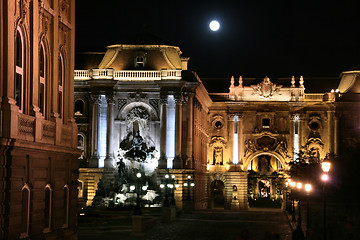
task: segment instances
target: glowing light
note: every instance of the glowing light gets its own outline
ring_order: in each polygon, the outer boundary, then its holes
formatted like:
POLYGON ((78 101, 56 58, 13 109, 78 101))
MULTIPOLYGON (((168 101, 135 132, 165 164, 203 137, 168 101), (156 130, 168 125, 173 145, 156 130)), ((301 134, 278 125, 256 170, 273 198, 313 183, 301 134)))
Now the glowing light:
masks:
POLYGON ((297 183, 297 185, 296 185, 298 189, 301 189, 302 187, 302 183, 297 183))
POLYGON ((189 179, 191 179, 191 176, 189 175, 186 177, 189 179))
POLYGON ((135 190, 135 186, 133 185, 131 185, 130 188, 131 191, 134 191, 135 190))
POLYGON ((169 178, 169 175, 167 174, 166 173, 165 178, 169 178))
POLYGON ((295 187, 296 186, 296 182, 292 182, 292 181, 289 183, 291 187, 295 187))
POLYGON ((321 165, 323 172, 328 173, 330 169, 331 165, 331 163, 326 161, 323 161, 321 165))
POLYGON ((212 20, 209 25, 210 30, 213 31, 218 31, 220 28, 220 23, 216 20, 212 20))
POLYGON ((193 187, 195 186, 195 183, 191 183, 190 186, 193 187))
POLYGON ((171 175, 171 178, 174 179, 175 179, 175 175, 171 175))
POLYGON ((311 184, 305 184, 305 190, 306 192, 310 192, 311 190, 311 186, 312 188, 311 184))
POLYGON ((322 181, 326 182, 326 180, 327 182, 329 178, 327 174, 323 174, 321 177, 322 181))
POLYGON ((136 176, 137 178, 141 178, 141 173, 137 173, 136 176))
POLYGON ((142 189, 144 191, 148 190, 147 189, 147 186, 143 186, 142 189))
POLYGON ((188 183, 186 183, 182 184, 186 187, 188 186, 188 183))
POLYGON ((160 184, 160 188, 164 188, 166 186, 164 184, 160 184))

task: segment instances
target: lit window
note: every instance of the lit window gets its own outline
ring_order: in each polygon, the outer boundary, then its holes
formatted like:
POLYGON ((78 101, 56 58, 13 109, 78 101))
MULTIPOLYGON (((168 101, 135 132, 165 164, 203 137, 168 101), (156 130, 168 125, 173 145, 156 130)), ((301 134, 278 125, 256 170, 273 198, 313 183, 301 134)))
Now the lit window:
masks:
POLYGON ((265 128, 270 128, 270 119, 266 118, 265 118, 263 119, 262 120, 262 127, 265 128))
POLYGON ((59 71, 58 82, 58 112, 60 116, 61 119, 63 115, 63 107, 64 95, 63 91, 64 81, 65 74, 64 73, 64 59, 62 54, 60 54, 59 61, 59 66, 58 73, 59 71))
POLYGON ((46 116, 46 100, 47 90, 46 92, 47 84, 47 71, 46 56, 45 47, 43 42, 41 42, 40 50, 39 63, 39 68, 40 66, 39 73, 40 77, 39 82, 39 104, 40 112, 44 115, 42 116, 46 116))
POLYGON ((144 57, 143 56, 140 56, 136 57, 136 68, 144 68, 145 62, 144 61, 144 57))
POLYGON ((16 65, 15 92, 15 97, 16 103, 19 108, 19 109, 22 113, 24 106, 24 93, 25 85, 24 87, 25 79, 25 48, 24 39, 22 31, 20 27, 18 27, 17 30, 15 45, 16 57, 16 65))

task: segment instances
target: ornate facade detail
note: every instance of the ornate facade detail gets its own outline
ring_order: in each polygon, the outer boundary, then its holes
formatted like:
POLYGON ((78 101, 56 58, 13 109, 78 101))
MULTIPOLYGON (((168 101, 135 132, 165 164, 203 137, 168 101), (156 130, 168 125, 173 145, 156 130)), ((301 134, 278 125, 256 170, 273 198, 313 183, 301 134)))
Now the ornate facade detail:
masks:
POLYGON ((276 86, 276 84, 272 83, 268 77, 265 77, 263 81, 263 82, 260 83, 254 86, 250 86, 253 88, 253 95, 258 94, 261 98, 268 99, 275 95, 275 94, 279 94, 280 88, 283 86, 276 86))
POLYGON ((125 99, 118 99, 118 108, 120 112, 122 108, 127 104, 127 100, 125 99))
POLYGON ((149 104, 154 108, 157 113, 158 115, 159 113, 159 100, 157 99, 149 99, 149 104))
POLYGON ((149 120, 150 118, 149 113, 142 107, 134 107, 134 108, 130 110, 126 117, 127 120, 135 120, 140 119, 149 120))
POLYGON ((115 104, 115 100, 114 95, 106 95, 106 99, 108 104, 115 104))
POLYGON ((101 102, 101 96, 99 95, 92 95, 94 94, 90 95, 89 99, 92 103, 96 104, 99 104, 100 106, 101 102))

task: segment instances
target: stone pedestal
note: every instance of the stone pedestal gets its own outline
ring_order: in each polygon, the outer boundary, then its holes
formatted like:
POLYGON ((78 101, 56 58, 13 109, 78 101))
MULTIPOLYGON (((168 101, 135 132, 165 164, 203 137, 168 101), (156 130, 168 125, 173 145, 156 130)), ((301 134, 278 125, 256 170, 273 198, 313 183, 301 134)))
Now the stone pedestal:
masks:
POLYGON ((170 207, 163 207, 162 210, 162 218, 163 222, 170 222, 176 219, 176 207, 172 206, 170 207))
POLYGON ((189 212, 193 211, 194 208, 193 201, 189 200, 185 200, 183 203, 183 209, 185 213, 191 213, 189 212))
POLYGON ((142 215, 133 215, 132 218, 132 231, 131 236, 139 237, 143 237, 144 235, 144 220, 142 215))
POLYGON ((231 210, 240 210, 240 205, 239 200, 235 199, 232 199, 231 204, 231 210))

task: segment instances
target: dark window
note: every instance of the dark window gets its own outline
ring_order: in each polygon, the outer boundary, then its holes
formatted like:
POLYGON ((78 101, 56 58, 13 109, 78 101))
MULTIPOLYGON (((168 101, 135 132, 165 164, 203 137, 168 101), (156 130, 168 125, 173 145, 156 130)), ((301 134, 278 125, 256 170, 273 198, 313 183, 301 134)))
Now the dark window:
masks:
POLYGON ((75 103, 75 115, 78 116, 82 116, 84 113, 84 102, 81 100, 76 100, 75 103))
POLYGON ((270 119, 266 118, 265 118, 263 119, 262 120, 262 124, 263 128, 270 128, 270 119))

